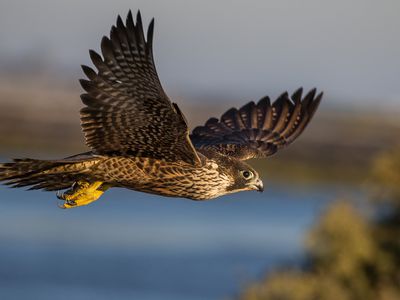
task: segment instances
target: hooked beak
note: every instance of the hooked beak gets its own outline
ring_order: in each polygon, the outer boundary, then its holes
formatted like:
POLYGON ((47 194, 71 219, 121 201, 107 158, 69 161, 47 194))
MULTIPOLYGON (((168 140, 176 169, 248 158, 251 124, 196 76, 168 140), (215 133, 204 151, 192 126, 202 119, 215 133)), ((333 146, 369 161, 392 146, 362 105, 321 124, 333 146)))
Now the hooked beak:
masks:
POLYGON ((264 188, 263 183, 261 179, 257 179, 256 183, 253 186, 255 191, 256 189, 259 192, 263 192, 264 190, 264 188))

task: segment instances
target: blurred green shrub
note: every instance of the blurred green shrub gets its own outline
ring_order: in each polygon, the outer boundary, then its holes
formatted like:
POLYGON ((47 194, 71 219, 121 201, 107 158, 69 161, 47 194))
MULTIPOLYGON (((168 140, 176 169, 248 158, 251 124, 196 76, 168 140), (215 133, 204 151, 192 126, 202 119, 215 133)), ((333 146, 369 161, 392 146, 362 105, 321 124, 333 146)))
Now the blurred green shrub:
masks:
POLYGON ((382 203, 388 203, 397 207, 396 210, 400 210, 400 146, 379 156, 375 160, 373 164, 371 180, 370 184, 373 189, 373 199, 378 201, 382 203))
POLYGON ((372 182, 375 187, 373 196, 375 212, 373 217, 367 218, 354 207, 350 202, 336 201, 330 206, 310 232, 306 241, 309 264, 302 270, 293 270, 277 271, 269 274, 262 282, 254 283, 247 287, 239 298, 243 300, 381 300, 400 300, 400 148, 380 155, 375 161, 372 168, 372 182))

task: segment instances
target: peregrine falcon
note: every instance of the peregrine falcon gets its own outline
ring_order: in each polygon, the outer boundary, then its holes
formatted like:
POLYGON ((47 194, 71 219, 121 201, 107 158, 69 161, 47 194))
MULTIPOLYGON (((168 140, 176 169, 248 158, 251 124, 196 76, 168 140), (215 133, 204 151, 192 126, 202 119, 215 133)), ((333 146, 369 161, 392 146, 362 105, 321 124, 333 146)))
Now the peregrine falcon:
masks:
POLYGON ((161 86, 154 63, 152 46, 154 18, 150 23, 145 37, 140 11, 135 22, 130 10, 125 22, 118 16, 116 25, 111 28, 110 37, 103 37, 101 44, 101 55, 90 49, 90 57, 97 71, 87 66, 82 66, 86 79, 79 80, 85 93, 80 96, 85 106, 80 113, 82 128, 91 151, 57 160, 15 159, 11 162, 0 164, 0 181, 13 187, 27 187, 57 192, 57 197, 62 200, 61 208, 71 208, 86 205, 96 200, 110 187, 120 187, 165 196, 204 200, 235 192, 252 190, 263 191, 263 183, 256 170, 243 161, 253 158, 265 158, 293 142, 303 131, 313 116, 322 98, 322 93, 317 94, 315 88, 303 95, 302 87, 290 95, 286 92, 282 94, 272 103, 267 96, 255 103, 250 102, 239 109, 231 108, 219 118, 211 118, 202 126, 196 127, 190 134, 185 117, 176 103, 172 103, 161 86))

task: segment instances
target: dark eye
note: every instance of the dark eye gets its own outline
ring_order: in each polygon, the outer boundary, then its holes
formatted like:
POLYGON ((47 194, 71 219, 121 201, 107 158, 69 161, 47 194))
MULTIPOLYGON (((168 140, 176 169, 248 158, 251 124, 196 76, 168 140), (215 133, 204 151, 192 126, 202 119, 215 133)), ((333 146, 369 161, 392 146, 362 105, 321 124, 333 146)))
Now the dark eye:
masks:
POLYGON ((242 175, 245 179, 249 179, 253 177, 253 173, 251 171, 245 170, 246 171, 242 171, 242 175))

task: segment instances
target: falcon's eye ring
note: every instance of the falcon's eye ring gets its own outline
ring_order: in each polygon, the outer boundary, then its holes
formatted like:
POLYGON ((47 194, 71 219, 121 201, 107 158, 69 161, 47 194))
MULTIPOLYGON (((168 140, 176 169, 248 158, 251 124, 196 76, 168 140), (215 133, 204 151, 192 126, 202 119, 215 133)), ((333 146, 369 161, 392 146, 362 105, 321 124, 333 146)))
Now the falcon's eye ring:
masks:
POLYGON ((248 179, 247 180, 253 177, 254 176, 253 172, 246 170, 244 171, 241 172, 241 173, 244 179, 248 179))

